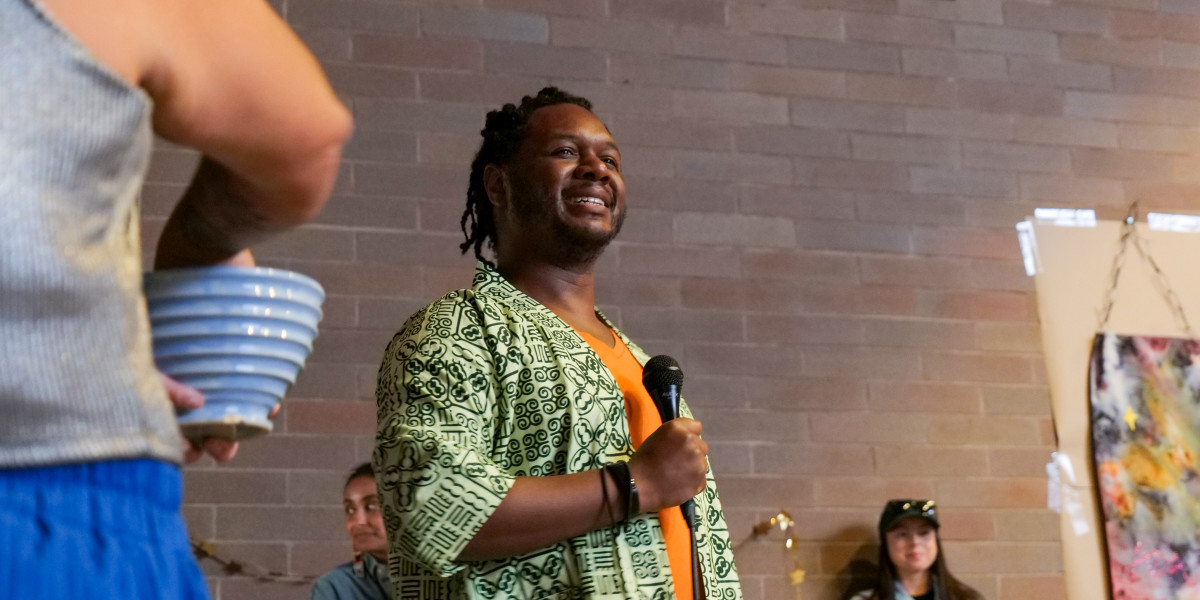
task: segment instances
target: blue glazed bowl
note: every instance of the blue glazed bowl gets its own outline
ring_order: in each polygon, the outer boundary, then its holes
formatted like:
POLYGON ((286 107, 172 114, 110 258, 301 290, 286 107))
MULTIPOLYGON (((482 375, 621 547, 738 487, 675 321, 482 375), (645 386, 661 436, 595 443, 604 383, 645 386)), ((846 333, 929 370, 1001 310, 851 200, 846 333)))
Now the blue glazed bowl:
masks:
POLYGON ((183 435, 195 443, 212 436, 236 440, 264 434, 273 429, 268 414, 281 399, 303 368, 317 334, 325 292, 315 280, 295 272, 263 267, 227 267, 223 266, 147 272, 143 279, 156 365, 166 375, 200 390, 205 395, 205 406, 179 415, 183 435))

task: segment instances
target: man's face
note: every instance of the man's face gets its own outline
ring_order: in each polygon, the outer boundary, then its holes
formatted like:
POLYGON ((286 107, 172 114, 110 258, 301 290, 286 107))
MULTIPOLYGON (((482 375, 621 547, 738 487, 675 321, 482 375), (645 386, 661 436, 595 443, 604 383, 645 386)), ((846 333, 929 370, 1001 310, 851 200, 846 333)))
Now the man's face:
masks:
POLYGON ((375 479, 368 476, 361 476, 355 478, 348 483, 344 491, 344 509, 346 530, 351 539, 354 553, 370 553, 386 562, 387 548, 386 533, 378 501, 375 479))
POLYGON ((569 261, 594 259, 620 231, 625 215, 625 189, 620 170, 620 155, 615 142, 605 126, 588 110, 573 104, 560 104, 540 108, 530 116, 526 136, 513 160, 502 170, 511 206, 503 209, 512 220, 501 240, 521 238, 513 243, 522 245, 535 239, 546 242, 553 251, 569 261))
POLYGON ((912 517, 904 520, 885 534, 888 553, 899 575, 913 574, 928 570, 933 565, 938 553, 936 530, 928 521, 920 517, 912 517))

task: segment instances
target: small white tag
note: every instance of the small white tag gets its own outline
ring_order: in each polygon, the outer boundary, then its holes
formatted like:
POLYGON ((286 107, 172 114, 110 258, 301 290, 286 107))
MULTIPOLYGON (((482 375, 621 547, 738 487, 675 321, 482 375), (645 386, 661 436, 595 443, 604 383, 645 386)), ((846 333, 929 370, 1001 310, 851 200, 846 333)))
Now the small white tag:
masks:
POLYGON ((1033 276, 1038 272, 1037 251, 1036 241, 1033 234, 1032 224, 1028 221, 1023 221, 1016 224, 1016 228, 1025 270, 1028 276, 1033 276))
POLYGON ((1061 513, 1061 508, 1060 489, 1062 484, 1059 475, 1059 469, 1057 463, 1052 459, 1045 467, 1048 478, 1047 503, 1048 508, 1057 513, 1061 513))
POLYGON ((1036 208, 1034 212, 1034 217, 1039 220, 1046 221, 1050 221, 1057 226, 1091 227, 1095 227, 1097 223, 1094 209, 1088 209, 1042 208, 1036 208))
POLYGON ((1189 233, 1200 232, 1200 216, 1196 215, 1157 213, 1152 212, 1147 214, 1147 219, 1148 225, 1151 230, 1157 230, 1189 233))

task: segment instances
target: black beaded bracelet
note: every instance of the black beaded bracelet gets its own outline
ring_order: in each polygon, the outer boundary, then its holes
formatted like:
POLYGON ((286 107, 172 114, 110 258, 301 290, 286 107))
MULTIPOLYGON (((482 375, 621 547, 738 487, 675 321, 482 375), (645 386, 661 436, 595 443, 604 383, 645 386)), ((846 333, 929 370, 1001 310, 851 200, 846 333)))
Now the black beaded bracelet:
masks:
POLYGON ((624 493, 626 509, 624 520, 626 520, 640 512, 638 491, 636 483, 629 470, 628 465, 625 461, 617 461, 613 463, 606 464, 604 468, 611 474, 620 490, 624 493))

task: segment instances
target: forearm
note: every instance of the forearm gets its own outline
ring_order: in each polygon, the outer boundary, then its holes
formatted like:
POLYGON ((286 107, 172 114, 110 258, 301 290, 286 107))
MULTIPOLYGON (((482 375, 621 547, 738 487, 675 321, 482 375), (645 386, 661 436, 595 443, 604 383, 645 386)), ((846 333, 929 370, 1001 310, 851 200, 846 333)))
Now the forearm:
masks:
POLYGON ((625 518, 625 499, 622 488, 602 468, 573 474, 542 477, 518 477, 500 505, 457 557, 457 561, 464 562, 508 558, 547 547, 559 542, 611 524, 625 518))
POLYGON ((162 231, 155 257, 155 268, 165 268, 228 263, 232 257, 282 231, 305 222, 317 214, 329 193, 336 175, 339 151, 333 146, 326 157, 313 160, 309 170, 294 177, 282 172, 255 179, 241 175, 207 157, 203 159, 192 181, 162 231))

